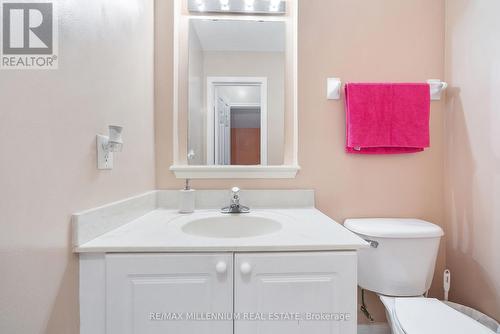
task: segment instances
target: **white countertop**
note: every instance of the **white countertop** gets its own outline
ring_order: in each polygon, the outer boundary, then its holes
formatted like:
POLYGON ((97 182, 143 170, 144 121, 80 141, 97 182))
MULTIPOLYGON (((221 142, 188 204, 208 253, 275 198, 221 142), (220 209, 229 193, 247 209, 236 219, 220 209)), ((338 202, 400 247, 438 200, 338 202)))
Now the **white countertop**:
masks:
POLYGON ((186 223, 185 217, 190 217, 218 214, 218 210, 197 210, 194 214, 184 215, 179 214, 177 210, 157 208, 144 215, 79 245, 75 245, 74 251, 79 253, 126 252, 204 252, 239 251, 302 251, 355 250, 369 246, 366 242, 325 215, 315 208, 257 209, 253 210, 249 215, 256 214, 272 215, 283 218, 282 228, 276 232, 262 236, 239 238, 214 238, 190 235, 182 231, 182 225, 186 223))

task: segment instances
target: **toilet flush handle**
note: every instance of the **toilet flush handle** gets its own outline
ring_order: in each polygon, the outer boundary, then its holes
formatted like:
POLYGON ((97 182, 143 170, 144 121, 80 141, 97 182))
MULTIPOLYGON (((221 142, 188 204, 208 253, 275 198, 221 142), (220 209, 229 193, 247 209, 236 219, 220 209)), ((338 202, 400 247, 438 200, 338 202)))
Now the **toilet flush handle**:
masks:
POLYGON ((370 247, 374 248, 378 248, 379 243, 376 241, 367 239, 363 239, 370 244, 370 247))

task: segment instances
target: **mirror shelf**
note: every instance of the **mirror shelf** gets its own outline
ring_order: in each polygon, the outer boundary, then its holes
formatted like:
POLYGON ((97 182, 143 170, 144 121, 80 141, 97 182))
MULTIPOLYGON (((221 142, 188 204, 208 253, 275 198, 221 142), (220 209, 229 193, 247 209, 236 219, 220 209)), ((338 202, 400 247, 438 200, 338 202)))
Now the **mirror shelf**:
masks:
POLYGON ((297 165, 286 165, 264 166, 223 166, 219 165, 207 166, 179 165, 174 165, 169 168, 174 173, 177 178, 188 179, 286 179, 295 178, 301 167, 297 165))

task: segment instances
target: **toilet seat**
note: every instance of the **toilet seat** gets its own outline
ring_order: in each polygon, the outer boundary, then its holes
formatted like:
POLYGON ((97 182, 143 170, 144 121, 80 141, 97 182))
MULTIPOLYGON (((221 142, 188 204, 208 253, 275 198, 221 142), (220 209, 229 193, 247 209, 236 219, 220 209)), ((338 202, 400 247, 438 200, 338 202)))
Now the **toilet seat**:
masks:
MULTIPOLYGON (((394 316, 393 323, 397 326, 401 328, 401 332, 409 334, 493 334, 493 331, 474 320, 450 307, 438 300, 433 298, 413 297, 394 298, 392 314, 394 316)), ((388 303, 383 300, 390 297, 381 296, 382 300, 387 307, 388 303)))

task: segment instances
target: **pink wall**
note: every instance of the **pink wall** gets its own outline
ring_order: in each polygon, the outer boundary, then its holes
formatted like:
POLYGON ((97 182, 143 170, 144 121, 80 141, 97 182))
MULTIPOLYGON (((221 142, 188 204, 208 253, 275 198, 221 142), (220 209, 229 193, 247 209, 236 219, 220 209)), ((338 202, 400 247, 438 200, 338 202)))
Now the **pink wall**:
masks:
MULTIPOLYGON (((346 155, 343 150, 345 132, 343 102, 325 100, 325 84, 327 76, 339 76, 346 81, 424 81, 431 78, 444 78, 444 0, 378 0, 374 1, 358 0, 301 0, 299 14, 299 161, 302 169, 295 180, 245 180, 227 181, 221 180, 193 181, 194 188, 228 188, 235 183, 243 188, 312 188, 317 191, 317 207, 340 223, 347 217, 418 217, 443 225, 443 102, 433 102, 431 124, 432 148, 421 154, 398 156, 360 156, 346 155)), ((169 1, 157 2, 156 115, 156 132, 157 184, 159 188, 181 188, 182 184, 168 169, 172 162, 172 6, 169 1)), ((435 293, 441 295, 440 281, 445 259, 443 248, 438 259, 435 293)), ((384 320, 383 310, 375 299, 370 298, 378 320, 384 320)))
POLYGON ((0 333, 25 334, 45 333, 50 334, 78 334, 78 272, 77 257, 71 253, 70 220, 72 213, 153 189, 155 185, 154 159, 153 42, 153 1, 134 0, 120 1, 87 0, 84 7, 77 1, 58 1, 60 13, 59 69, 54 71, 0 71, 0 333), (106 133, 108 124, 123 124, 125 145, 123 152, 117 154, 113 171, 96 171, 95 138, 96 133, 106 133))
POLYGON ((500 10, 500 1, 487 1, 447 0, 446 77, 451 86, 447 102, 446 181, 447 263, 452 272, 452 288, 450 294, 452 299, 476 308, 500 320, 500 118, 500 22, 497 17, 500 10))

